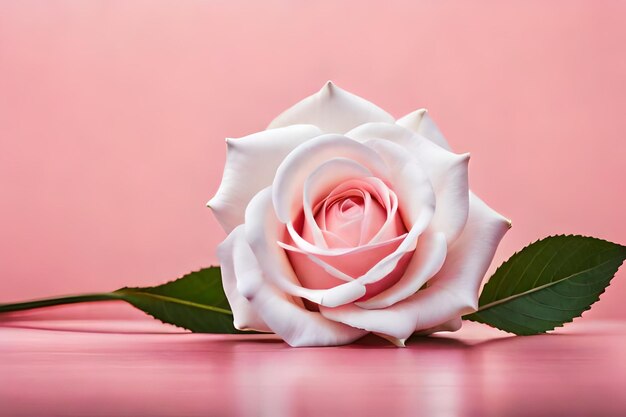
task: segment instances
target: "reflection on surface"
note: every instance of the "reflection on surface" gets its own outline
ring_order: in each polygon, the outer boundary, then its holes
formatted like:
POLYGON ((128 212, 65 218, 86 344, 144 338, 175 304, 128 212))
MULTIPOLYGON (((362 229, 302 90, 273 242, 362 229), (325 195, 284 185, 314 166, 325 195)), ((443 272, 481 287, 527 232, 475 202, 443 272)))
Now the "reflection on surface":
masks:
POLYGON ((383 415, 404 416, 603 415, 626 415, 626 402, 621 392, 626 385, 626 323, 586 322, 560 334, 517 338, 469 322, 460 332, 443 337, 414 338, 406 349, 396 348, 374 338, 366 338, 357 345, 334 348, 291 348, 270 336, 225 336, 162 332, 164 328, 153 321, 30 322, 10 321, 0 326, 0 415, 23 416, 57 415, 220 416, 379 416, 383 415), (83 331, 95 327, 98 333, 83 331))

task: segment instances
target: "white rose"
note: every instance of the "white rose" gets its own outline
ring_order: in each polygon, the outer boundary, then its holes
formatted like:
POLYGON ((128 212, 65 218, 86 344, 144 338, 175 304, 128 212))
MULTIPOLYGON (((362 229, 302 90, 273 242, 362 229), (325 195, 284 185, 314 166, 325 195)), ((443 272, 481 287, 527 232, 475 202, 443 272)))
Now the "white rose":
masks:
POLYGON ((415 332, 423 334, 461 328, 461 316, 476 309, 480 284, 510 223, 470 192, 468 185, 468 154, 453 154, 447 142, 425 110, 418 110, 398 120, 370 102, 328 83, 319 91, 279 115, 266 130, 241 138, 227 140, 228 152, 222 183, 209 204, 228 236, 218 249, 224 288, 232 308, 236 328, 275 332, 292 346, 322 346, 348 344, 371 332, 400 345, 415 332))

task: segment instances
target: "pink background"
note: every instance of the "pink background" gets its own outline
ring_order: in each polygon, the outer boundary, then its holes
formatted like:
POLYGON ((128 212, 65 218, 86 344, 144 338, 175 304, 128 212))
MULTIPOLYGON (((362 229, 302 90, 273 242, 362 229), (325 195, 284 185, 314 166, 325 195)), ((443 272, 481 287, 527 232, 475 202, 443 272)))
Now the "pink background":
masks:
MULTIPOLYGON (((77 292, 110 290, 126 285, 156 284, 216 261, 214 248, 225 236, 204 204, 220 182, 225 153, 224 136, 238 137, 261 129, 280 111, 319 88, 328 79, 371 100, 398 117, 421 106, 429 109, 457 152, 472 152, 471 187, 495 208, 512 219, 514 225, 498 251, 494 266, 531 241, 554 233, 579 233, 626 243, 626 199, 624 195, 626 144, 626 3, 615 1, 438 2, 434 1, 335 2, 273 1, 75 1, 2 1, 0 9, 0 302, 77 292)), ((626 318, 626 271, 620 271, 615 282, 589 316, 626 318)))

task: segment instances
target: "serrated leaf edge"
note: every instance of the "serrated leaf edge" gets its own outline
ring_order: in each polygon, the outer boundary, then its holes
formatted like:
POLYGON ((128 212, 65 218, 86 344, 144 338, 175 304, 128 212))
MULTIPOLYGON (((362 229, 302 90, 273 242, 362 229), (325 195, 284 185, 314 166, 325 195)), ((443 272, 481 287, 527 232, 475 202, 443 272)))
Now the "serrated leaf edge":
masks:
MULTIPOLYGON (((537 239, 517 251, 506 260, 501 263, 492 275, 492 277, 496 275, 499 270, 512 259, 527 248, 545 239, 559 237, 576 237, 589 238, 619 246, 626 250, 626 246, 604 239, 595 237, 576 234, 556 234, 537 239)), ((601 297, 605 292, 624 262, 623 260, 617 267, 616 271, 608 281, 606 286, 600 291, 594 301, 589 304, 579 315, 568 320, 563 321, 561 324, 555 326, 550 329, 543 332, 535 332, 534 335, 544 334, 548 332, 564 326, 581 317, 585 312, 589 311, 594 304, 599 301, 601 297)), ((484 321, 477 317, 471 317, 487 309, 479 307, 475 312, 463 316, 462 319, 481 323, 505 332, 513 334, 517 334, 516 333, 505 330, 484 321)), ((488 306, 494 304, 489 302, 488 306)), ((489 281, 487 281, 486 286, 489 281)))

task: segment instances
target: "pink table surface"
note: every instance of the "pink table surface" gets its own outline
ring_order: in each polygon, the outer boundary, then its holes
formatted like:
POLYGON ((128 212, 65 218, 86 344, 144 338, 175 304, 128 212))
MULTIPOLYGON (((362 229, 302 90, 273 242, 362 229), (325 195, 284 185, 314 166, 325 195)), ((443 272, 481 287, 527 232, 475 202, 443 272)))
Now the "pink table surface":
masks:
POLYGON ((98 320, 73 319, 71 315, 37 313, 4 317, 0 325, 0 415, 5 416, 359 416, 626 416, 626 361, 623 354, 626 343, 626 321, 582 320, 553 334, 530 337, 513 337, 482 325, 468 323, 457 333, 412 340, 404 350, 367 338, 355 345, 333 348, 291 348, 270 335, 240 336, 189 334, 138 315, 133 319, 98 320))

